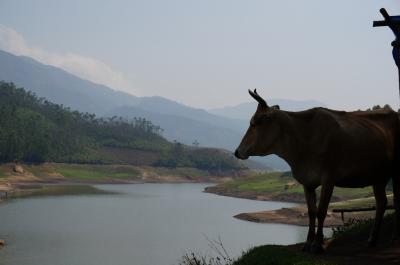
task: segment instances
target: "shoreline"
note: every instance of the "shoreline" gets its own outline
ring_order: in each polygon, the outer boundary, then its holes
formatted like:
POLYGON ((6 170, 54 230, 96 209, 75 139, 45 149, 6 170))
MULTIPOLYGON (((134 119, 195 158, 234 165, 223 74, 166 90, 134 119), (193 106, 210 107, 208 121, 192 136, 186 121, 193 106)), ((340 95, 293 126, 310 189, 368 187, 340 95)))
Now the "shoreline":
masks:
POLYGON ((262 194, 250 192, 241 192, 229 190, 215 186, 209 186, 204 189, 204 192, 214 194, 221 196, 233 197, 238 198, 254 200, 263 201, 287 202, 294 203, 305 203, 305 200, 304 195, 294 195, 272 194, 262 194))
MULTIPOLYGON (((297 206, 289 208, 282 208, 273 210, 252 212, 245 212, 236 214, 233 217, 240 220, 258 223, 267 223, 282 224, 302 226, 308 226, 309 223, 308 212, 305 202, 304 196, 299 196, 299 194, 292 195, 270 194, 268 195, 249 192, 237 192, 233 190, 229 190, 225 188, 221 188, 217 186, 209 186, 204 189, 204 192, 223 196, 246 199, 264 201, 287 202, 301 204, 297 206)), ((372 198, 351 199, 340 201, 338 197, 336 200, 331 201, 325 221, 325 227, 333 227, 342 226, 344 222, 353 219, 368 219, 374 217, 376 211, 364 212, 346 213, 343 221, 340 213, 333 213, 332 209, 336 207, 342 208, 345 207, 351 207, 352 204, 357 203, 364 200, 370 203, 372 198)))
MULTIPOLYGON (((294 225, 308 227, 309 221, 307 209, 302 207, 293 207, 291 208, 283 208, 274 210, 264 211, 245 213, 240 213, 232 217, 242 220, 259 223, 281 224, 290 225, 294 225)), ((340 214, 329 212, 328 213, 324 223, 324 227, 334 227, 343 225, 340 214)))
MULTIPOLYGON (((103 184, 132 184, 155 183, 217 183, 232 179, 233 177, 222 175, 213 175, 208 172, 192 168, 178 168, 174 169, 150 167, 146 166, 141 167, 137 166, 112 164, 108 165, 78 164, 52 163, 44 163, 39 165, 25 164, 6 163, 0 165, 0 202, 22 196, 42 190, 43 194, 45 193, 44 188, 54 186, 87 186, 103 184)), ((72 188, 67 191, 72 192, 72 188)), ((58 192, 61 192, 61 187, 58 192)))

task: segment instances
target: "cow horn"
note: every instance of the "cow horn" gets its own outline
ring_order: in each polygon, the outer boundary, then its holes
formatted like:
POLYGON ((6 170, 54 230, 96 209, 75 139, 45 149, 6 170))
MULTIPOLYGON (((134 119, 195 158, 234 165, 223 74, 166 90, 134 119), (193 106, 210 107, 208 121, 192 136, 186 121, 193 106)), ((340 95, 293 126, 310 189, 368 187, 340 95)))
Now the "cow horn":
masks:
POLYGON ((267 104, 265 100, 260 96, 258 94, 255 88, 254 91, 254 92, 249 89, 248 91, 251 96, 261 105, 265 107, 267 107, 267 104))

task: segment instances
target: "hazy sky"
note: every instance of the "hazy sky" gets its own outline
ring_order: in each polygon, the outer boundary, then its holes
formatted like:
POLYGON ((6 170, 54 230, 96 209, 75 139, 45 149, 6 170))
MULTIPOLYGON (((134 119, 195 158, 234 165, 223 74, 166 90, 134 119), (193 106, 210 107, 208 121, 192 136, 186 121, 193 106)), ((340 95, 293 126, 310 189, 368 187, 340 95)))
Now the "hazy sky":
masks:
POLYGON ((80 76, 140 96, 159 95, 196 107, 209 108, 236 104, 250 100, 247 93, 248 88, 258 88, 266 98, 309 99, 319 100, 333 108, 353 109, 388 103, 398 107, 399 99, 397 71, 392 60, 390 42, 394 39, 388 28, 372 28, 372 21, 382 19, 378 9, 385 6, 390 14, 400 15, 400 1, 396 0, 285 1, 185 0, 102 1, 96 0, 0 0, 0 48, 19 55, 27 55, 48 64, 52 64, 80 76))

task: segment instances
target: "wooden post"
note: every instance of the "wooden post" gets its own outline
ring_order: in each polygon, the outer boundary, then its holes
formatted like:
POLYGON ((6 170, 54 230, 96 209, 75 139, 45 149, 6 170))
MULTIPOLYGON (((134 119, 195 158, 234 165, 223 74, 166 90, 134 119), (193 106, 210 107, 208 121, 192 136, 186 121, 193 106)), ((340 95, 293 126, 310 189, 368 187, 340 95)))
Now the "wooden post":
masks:
POLYGON ((398 69, 399 87, 399 97, 400 95, 400 16, 390 16, 384 8, 380 8, 380 12, 384 18, 384 21, 374 21, 373 23, 373 27, 379 27, 386 26, 390 28, 394 34, 395 35, 395 39, 391 44, 393 48, 392 52, 393 58, 398 69))
MULTIPOLYGON (((372 211, 376 210, 376 207, 374 206, 372 207, 365 207, 341 208, 334 208, 332 211, 332 212, 337 213, 341 213, 341 218, 344 224, 344 213, 347 212, 351 212, 349 213, 355 212, 359 212, 372 211)), ((388 205, 386 208, 386 210, 391 210, 395 209, 393 205, 388 205)))

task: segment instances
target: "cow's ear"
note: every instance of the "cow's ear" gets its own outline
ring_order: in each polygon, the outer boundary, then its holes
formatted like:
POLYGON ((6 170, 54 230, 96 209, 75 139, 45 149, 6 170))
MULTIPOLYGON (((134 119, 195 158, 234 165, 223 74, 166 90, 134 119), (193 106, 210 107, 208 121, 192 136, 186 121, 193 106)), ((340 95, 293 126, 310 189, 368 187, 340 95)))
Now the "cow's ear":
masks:
POLYGON ((273 105, 275 106, 271 106, 270 108, 276 110, 280 110, 280 109, 279 105, 273 105))
POLYGON ((254 123, 257 125, 261 125, 266 123, 270 121, 271 119, 271 115, 267 113, 259 115, 256 118, 255 116, 254 123))

